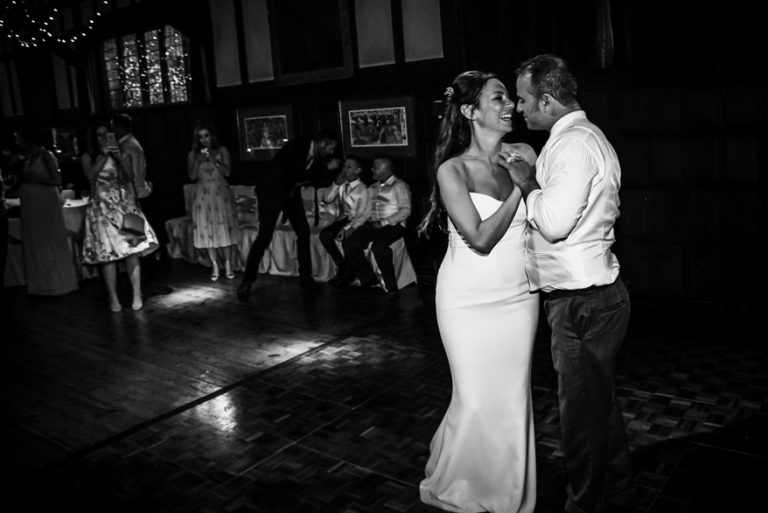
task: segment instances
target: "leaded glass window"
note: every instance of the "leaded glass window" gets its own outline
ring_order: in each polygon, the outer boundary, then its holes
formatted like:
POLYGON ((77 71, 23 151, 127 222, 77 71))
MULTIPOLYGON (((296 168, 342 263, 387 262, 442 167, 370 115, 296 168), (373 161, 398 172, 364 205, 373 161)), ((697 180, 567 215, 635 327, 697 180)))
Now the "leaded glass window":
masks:
POLYGON ((168 76, 170 92, 170 100, 172 103, 188 101, 188 80, 186 51, 187 45, 181 33, 167 25, 164 30, 165 42, 165 53, 168 72, 168 76))
POLYGON ((178 31, 169 25, 159 29, 152 30, 139 34, 132 34, 104 41, 103 51, 109 101, 113 109, 132 108, 153 105, 184 102, 188 101, 189 74, 188 69, 188 40, 178 31))

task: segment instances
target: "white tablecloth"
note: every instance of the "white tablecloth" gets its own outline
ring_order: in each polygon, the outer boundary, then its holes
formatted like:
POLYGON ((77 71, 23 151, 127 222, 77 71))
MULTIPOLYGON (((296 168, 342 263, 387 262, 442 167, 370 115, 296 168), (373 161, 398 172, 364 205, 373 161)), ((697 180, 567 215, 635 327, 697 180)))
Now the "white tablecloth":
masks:
MULTIPOLYGON (((64 201, 63 208, 65 227, 68 232, 71 245, 73 262, 75 263, 79 279, 87 279, 97 275, 96 269, 92 266, 82 265, 82 242, 84 227, 84 222, 87 200, 77 199, 64 201)), ((17 217, 9 217, 8 250, 6 266, 4 273, 4 286, 17 286, 26 284, 23 257, 23 245, 21 225, 21 219, 17 217)), ((18 198, 5 199, 7 209, 20 205, 18 198)))

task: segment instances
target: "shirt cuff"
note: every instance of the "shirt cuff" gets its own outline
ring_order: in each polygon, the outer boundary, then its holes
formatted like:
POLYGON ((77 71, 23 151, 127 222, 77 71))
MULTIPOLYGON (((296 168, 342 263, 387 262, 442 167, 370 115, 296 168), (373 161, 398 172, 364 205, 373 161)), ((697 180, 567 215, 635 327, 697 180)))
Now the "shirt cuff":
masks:
POLYGON ((538 229, 537 224, 534 217, 535 209, 534 207, 535 205, 541 197, 542 193, 542 189, 535 189, 530 192, 526 200, 526 209, 527 211, 526 216, 528 221, 534 228, 538 229))

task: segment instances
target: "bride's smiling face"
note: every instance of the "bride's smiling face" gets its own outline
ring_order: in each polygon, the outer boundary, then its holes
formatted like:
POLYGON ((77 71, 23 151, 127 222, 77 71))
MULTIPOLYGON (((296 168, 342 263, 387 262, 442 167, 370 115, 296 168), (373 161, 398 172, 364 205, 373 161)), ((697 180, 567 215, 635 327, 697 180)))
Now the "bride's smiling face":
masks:
POLYGON ((486 82, 480 95, 477 107, 474 110, 474 121, 480 126, 498 130, 507 133, 512 130, 512 114, 515 106, 509 95, 507 90, 503 83, 497 78, 492 78, 486 82))

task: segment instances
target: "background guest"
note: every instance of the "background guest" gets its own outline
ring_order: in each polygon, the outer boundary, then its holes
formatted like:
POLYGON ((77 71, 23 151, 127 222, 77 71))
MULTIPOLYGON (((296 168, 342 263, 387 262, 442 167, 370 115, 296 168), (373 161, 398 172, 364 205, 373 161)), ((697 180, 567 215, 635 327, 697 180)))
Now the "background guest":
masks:
MULTIPOLYGON (((378 279, 364 253, 369 244, 383 279, 386 293, 395 294, 398 290, 392 251, 390 245, 405 234, 405 221, 411 214, 411 195, 409 185, 394 175, 392 159, 384 155, 374 159, 372 173, 376 181, 369 188, 369 215, 366 221, 348 235, 343 244, 343 248, 349 268, 359 280, 362 288, 380 291, 378 279)), ((350 281, 348 275, 345 281, 350 281)))
POLYGON ((362 167, 360 159, 354 156, 348 156, 345 160, 341 171, 333 183, 326 189, 323 199, 324 203, 335 203, 338 208, 338 213, 335 221, 321 230, 319 238, 323 246, 332 258, 336 267, 336 275, 330 280, 330 284, 340 284, 348 273, 344 257, 339 249, 336 240, 339 236, 343 237, 353 228, 358 227, 352 223, 366 214, 369 200, 367 186, 360 178, 362 167))
MULTIPOLYGON (((163 222, 159 213, 155 195, 152 194, 153 184, 148 178, 146 158, 143 146, 133 133, 134 127, 133 118, 127 113, 117 113, 112 116, 112 127, 118 140, 122 161, 133 177, 133 182, 139 207, 151 225, 162 226, 163 222)), ((144 259, 144 269, 150 281, 158 272, 163 259, 164 251, 158 251, 153 253, 152 257, 144 259)), ((161 230, 158 234, 158 244, 162 244, 165 232, 161 230)))
POLYGON ((20 134, 20 144, 26 156, 19 197, 21 205, 21 222, 26 286, 28 294, 41 295, 57 295, 69 293, 79 288, 72 250, 66 234, 63 212, 63 203, 60 192, 61 178, 57 162, 52 152, 44 147, 45 135, 41 129, 33 128, 24 128, 20 134))
POLYGON ((234 202, 227 178, 230 173, 231 165, 230 154, 226 147, 221 145, 209 125, 203 122, 196 125, 193 132, 192 148, 187 157, 187 166, 189 178, 197 183, 193 200, 192 217, 194 225, 194 247, 207 250, 212 266, 211 280, 216 281, 219 277, 219 256, 223 254, 226 278, 231 279, 235 277, 232 267, 235 245, 238 238, 238 227, 234 202))
POLYGON ((88 131, 87 142, 88 151, 81 156, 83 172, 90 182, 92 191, 86 210, 83 250, 85 263, 100 265, 112 312, 118 312, 122 309, 116 289, 117 262, 124 259, 132 290, 132 310, 140 310, 143 305, 141 289, 141 271, 139 257, 158 249, 157 237, 138 205, 135 195, 130 170, 122 163, 117 145, 110 148, 107 136, 109 129, 106 123, 97 123, 88 131), (143 236, 129 235, 120 230, 124 214, 130 212, 145 218, 145 232, 143 236))
POLYGON ((310 230, 301 194, 301 186, 308 185, 322 187, 332 183, 339 162, 333 158, 338 145, 338 138, 324 132, 314 137, 298 137, 290 141, 280 149, 273 159, 269 169, 263 173, 256 187, 259 215, 259 232, 249 251, 243 279, 237 291, 238 298, 242 301, 247 301, 253 281, 257 278, 258 267, 265 251, 271 242, 281 212, 287 217, 297 236, 297 250, 299 273, 299 285, 305 288, 313 288, 318 286, 312 276, 312 268, 310 248, 310 230))
POLYGON ((9 227, 7 211, 5 203, 5 185, 2 168, 0 168, 0 288, 4 287, 4 273, 7 257, 8 229, 9 227))
MULTIPOLYGON (((0 142, 0 168, 2 168, 5 188, 5 196, 8 198, 17 198, 22 180, 23 171, 25 164, 25 157, 17 141, 18 133, 8 130, 3 132, 0 142)), ((18 212, 15 216, 18 217, 18 212)))

